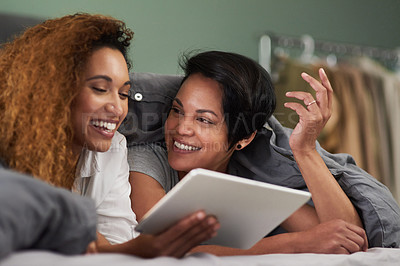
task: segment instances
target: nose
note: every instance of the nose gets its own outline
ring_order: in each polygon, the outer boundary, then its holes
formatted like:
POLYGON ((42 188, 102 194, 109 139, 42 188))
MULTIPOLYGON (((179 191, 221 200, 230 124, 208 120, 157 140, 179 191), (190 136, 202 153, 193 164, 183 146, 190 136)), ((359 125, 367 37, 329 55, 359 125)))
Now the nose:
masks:
POLYGON ((115 115, 115 116, 119 116, 123 115, 124 110, 123 106, 124 102, 120 99, 119 94, 115 95, 111 95, 109 100, 106 104, 105 107, 106 111, 115 115))
POLYGON ((194 132, 194 126, 193 119, 189 116, 185 116, 181 118, 180 118, 178 122, 177 129, 178 134, 183 135, 192 135, 194 132))

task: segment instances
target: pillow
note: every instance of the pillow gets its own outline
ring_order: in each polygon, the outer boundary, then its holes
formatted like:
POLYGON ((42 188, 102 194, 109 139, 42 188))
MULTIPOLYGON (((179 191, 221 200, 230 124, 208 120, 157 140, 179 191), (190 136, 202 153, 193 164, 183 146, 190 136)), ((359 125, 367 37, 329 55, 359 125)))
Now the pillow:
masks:
POLYGON ((72 194, 69 190, 53 187, 41 181, 28 176, 17 173, 7 169, 0 169, 0 259, 14 251, 25 249, 42 249, 54 251, 66 254, 76 254, 83 253, 90 242, 96 239, 96 213, 94 204, 91 199, 72 194))

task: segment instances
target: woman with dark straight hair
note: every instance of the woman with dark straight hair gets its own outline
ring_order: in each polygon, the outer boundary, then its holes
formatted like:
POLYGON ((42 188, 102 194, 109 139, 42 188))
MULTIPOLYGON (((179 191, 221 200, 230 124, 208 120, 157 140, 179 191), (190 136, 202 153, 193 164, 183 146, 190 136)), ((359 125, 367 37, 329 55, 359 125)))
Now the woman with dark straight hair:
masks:
MULTIPOLYGON (((235 162, 231 160, 235 152, 241 151, 251 144, 257 133, 265 127, 275 108, 276 104, 274 89, 269 75, 259 64, 248 58, 238 54, 216 51, 208 51, 184 59, 181 64, 184 71, 184 77, 180 88, 173 101, 165 126, 165 145, 148 144, 129 147, 130 177, 133 190, 131 194, 132 207, 139 219, 192 169, 201 168, 237 175, 235 162)), ((329 170, 316 149, 316 139, 331 115, 332 101, 332 89, 324 70, 319 69, 320 82, 303 72, 302 77, 316 92, 316 96, 300 91, 287 93, 288 97, 298 99, 304 103, 286 102, 285 106, 296 111, 300 119, 289 140, 295 163, 281 166, 283 171, 285 167, 298 167, 312 196, 313 204, 303 206, 280 225, 289 233, 265 237, 249 250, 242 250, 210 245, 199 246, 194 250, 208 252, 219 255, 240 255, 274 253, 312 252, 323 253, 350 253, 367 250, 368 245, 366 235, 358 213, 329 170)), ((221 198, 225 192, 221 190, 221 198)))

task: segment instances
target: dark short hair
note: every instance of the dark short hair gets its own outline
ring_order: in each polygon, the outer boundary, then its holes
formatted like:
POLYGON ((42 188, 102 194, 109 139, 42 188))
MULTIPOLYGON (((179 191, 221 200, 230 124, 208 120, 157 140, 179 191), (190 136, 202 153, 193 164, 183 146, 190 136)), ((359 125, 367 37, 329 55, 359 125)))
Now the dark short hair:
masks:
POLYGON ((207 51, 192 56, 184 55, 181 60, 180 65, 183 70, 185 75, 182 84, 190 75, 199 73, 218 82, 223 90, 223 109, 228 129, 228 139, 230 147, 239 141, 248 137, 257 130, 260 130, 275 110, 276 104, 276 98, 273 85, 270 76, 266 70, 253 60, 240 54, 218 51, 207 51))

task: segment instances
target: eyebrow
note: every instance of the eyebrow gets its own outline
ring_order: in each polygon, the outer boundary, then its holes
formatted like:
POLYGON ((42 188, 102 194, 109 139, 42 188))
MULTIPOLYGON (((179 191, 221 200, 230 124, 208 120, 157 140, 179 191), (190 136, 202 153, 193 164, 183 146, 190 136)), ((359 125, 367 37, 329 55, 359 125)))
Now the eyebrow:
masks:
POLYGON ((93 76, 87 79, 86 81, 88 81, 96 79, 103 79, 109 82, 112 82, 112 80, 109 76, 103 75, 95 75, 97 76, 93 76))
MULTIPOLYGON (((195 111, 197 112, 195 113, 210 113, 217 117, 218 119, 218 116, 214 111, 206 109, 200 109, 195 111)), ((183 105, 181 101, 177 98, 174 98, 174 101, 179 105, 182 107, 183 107, 183 105)))
MULTIPOLYGON (((91 77, 85 80, 88 81, 98 79, 103 79, 107 81, 108 82, 112 82, 112 80, 109 76, 103 75, 98 75, 91 77)), ((132 82, 129 80, 130 81, 126 81, 123 86, 130 85, 128 86, 132 86, 132 82)))
POLYGON ((132 82, 129 80, 130 81, 126 81, 123 86, 130 85, 128 86, 132 86, 132 82))

